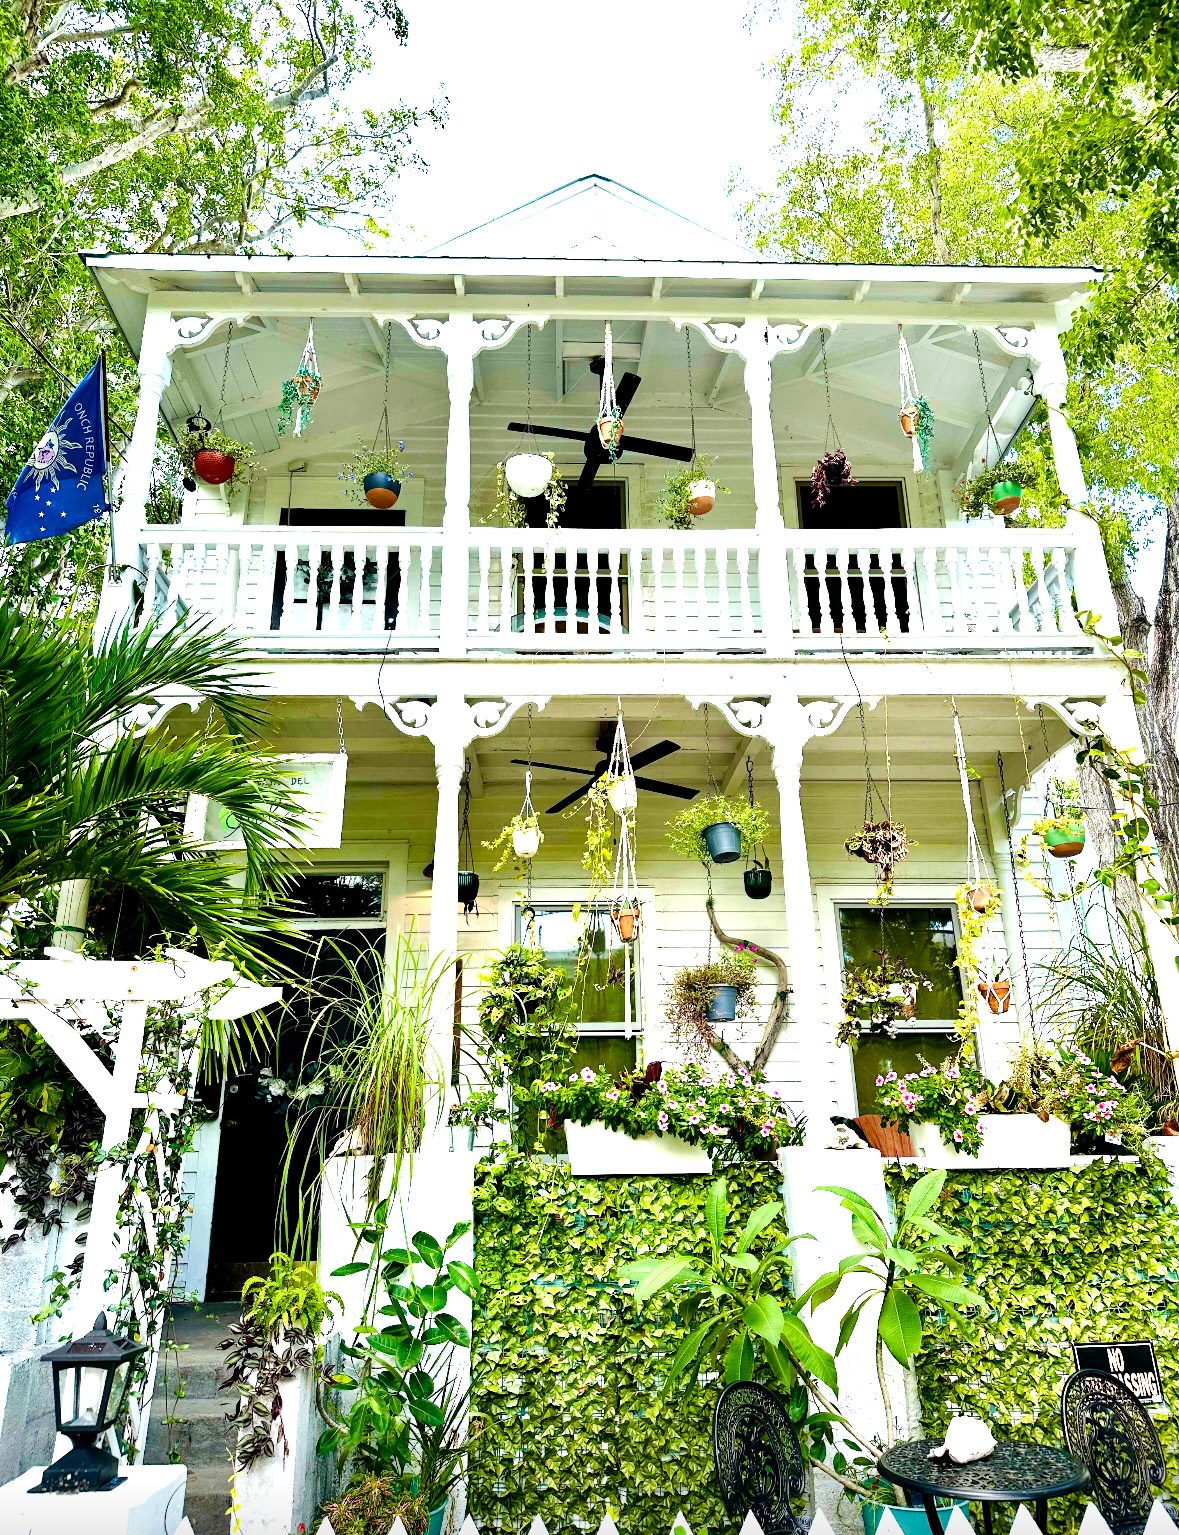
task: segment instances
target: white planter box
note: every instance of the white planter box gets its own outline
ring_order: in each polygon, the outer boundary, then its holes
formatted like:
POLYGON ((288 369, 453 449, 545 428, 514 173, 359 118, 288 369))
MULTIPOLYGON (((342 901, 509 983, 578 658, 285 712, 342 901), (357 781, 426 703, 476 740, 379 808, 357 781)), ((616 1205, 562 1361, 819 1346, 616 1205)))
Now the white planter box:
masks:
POLYGON ((1039 1169, 1068 1167, 1070 1159, 1070 1125, 1055 1116, 1044 1122, 1035 1114, 984 1114, 979 1115, 982 1147, 978 1157, 973 1157, 951 1144, 944 1143, 937 1127, 931 1123, 912 1124, 909 1131, 916 1156, 934 1167, 962 1169, 1039 1169))
POLYGON ((577 1176, 696 1174, 712 1174, 712 1160, 705 1148, 692 1145, 675 1136, 650 1134, 636 1139, 600 1123, 581 1125, 566 1121, 565 1126, 571 1172, 577 1176))

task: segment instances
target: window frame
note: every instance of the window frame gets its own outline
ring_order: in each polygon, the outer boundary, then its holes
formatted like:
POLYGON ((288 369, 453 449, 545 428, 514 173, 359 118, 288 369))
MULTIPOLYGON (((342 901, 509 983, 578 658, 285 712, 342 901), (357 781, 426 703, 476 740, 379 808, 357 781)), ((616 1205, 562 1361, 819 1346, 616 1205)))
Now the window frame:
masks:
POLYGON ((381 909, 378 914, 367 917, 311 917, 297 916, 292 919, 293 925, 304 931, 320 931, 341 928, 388 928, 391 908, 390 887, 392 882, 389 864, 372 861, 335 860, 329 863, 314 863, 299 871, 301 878, 307 879, 345 875, 377 874, 381 880, 381 909))
MULTIPOLYGON (((644 931, 647 908, 639 898, 644 913, 637 940, 638 961, 634 962, 635 947, 630 947, 635 980, 635 1012, 631 1021, 577 1020, 577 1037, 636 1039, 641 1044, 644 1032, 646 985, 644 931)), ((575 905, 585 905, 584 901, 560 898, 536 898, 535 893, 532 902, 514 897, 512 904, 512 922, 513 942, 524 942, 523 912, 530 906, 535 910, 552 911, 571 911, 575 905)), ((609 922, 608 902, 600 902, 601 908, 609 922)))

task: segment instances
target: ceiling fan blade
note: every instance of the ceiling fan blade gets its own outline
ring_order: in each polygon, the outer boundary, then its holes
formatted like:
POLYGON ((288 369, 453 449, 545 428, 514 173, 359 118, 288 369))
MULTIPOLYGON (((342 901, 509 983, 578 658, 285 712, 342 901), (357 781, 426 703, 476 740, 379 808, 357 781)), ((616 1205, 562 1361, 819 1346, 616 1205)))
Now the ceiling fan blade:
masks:
POLYGON ((510 759, 511 764, 534 768, 544 768, 560 772, 571 773, 593 778, 598 770, 592 770, 579 767, 556 764, 540 761, 529 762, 524 759, 510 759))
POLYGON ((586 461, 577 482, 577 488, 582 489, 587 488, 593 484, 597 471, 604 459, 591 455, 590 449, 587 444, 586 461))
POLYGON ((693 455, 692 449, 670 444, 632 436, 628 433, 624 433, 623 441, 627 450, 633 453, 644 453, 685 462, 691 462, 693 455))
POLYGON ((638 788, 652 792, 690 800, 698 796, 699 790, 658 780, 650 779, 636 774, 635 782, 638 788))
POLYGON ((508 432, 529 433, 537 436, 552 437, 570 440, 585 441, 587 435, 585 431, 560 427, 530 426, 524 423, 510 422, 507 428, 508 432))
POLYGON ((656 762, 682 749, 677 743, 669 740, 664 740, 634 754, 631 758, 632 769, 637 770, 656 762))
POLYGON ((641 376, 627 371, 617 383, 615 389, 616 402, 620 411, 624 416, 641 383, 641 376))
POLYGON ((572 805, 588 794, 592 784, 600 775, 595 774, 593 780, 579 787, 553 805, 549 806, 545 813, 550 814, 558 813, 572 805))

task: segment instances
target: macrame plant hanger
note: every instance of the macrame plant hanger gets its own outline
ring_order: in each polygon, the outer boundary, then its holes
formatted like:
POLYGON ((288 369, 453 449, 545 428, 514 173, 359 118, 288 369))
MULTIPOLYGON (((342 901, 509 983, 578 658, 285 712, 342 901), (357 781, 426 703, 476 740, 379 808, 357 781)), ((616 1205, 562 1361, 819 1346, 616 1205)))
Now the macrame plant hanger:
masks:
MULTIPOLYGON (((973 908, 984 919, 988 913, 986 904, 976 905, 972 892, 987 894, 984 859, 974 820, 969 774, 956 699, 951 699, 955 746, 955 757, 962 797, 967 836, 967 882, 973 908)), ((997 952, 993 934, 993 924, 988 922, 983 930, 982 939, 986 957, 988 988, 1002 979, 1007 967, 1007 958, 1004 950, 1001 966, 996 964, 997 952)), ((1000 1011, 1008 1010, 1005 1005, 1000 1011)))
POLYGON ((931 406, 920 390, 910 352, 903 334, 903 327, 898 326, 899 352, 900 417, 902 428, 911 441, 914 472, 928 471, 929 465, 929 449, 932 438, 934 421, 931 406))
POLYGON ((597 424, 600 441, 612 464, 617 461, 623 432, 623 418, 617 403, 613 370, 613 343, 611 322, 606 321, 604 331, 604 358, 597 424))
POLYGON ((279 435, 289 432, 297 438, 312 421, 312 408, 322 386, 314 345, 313 320, 309 325, 308 335, 295 376, 283 382, 281 399, 277 413, 279 435))
POLYGON ((635 856, 637 788, 631 763, 621 704, 619 699, 617 719, 606 776, 609 783, 608 798, 618 818, 614 864, 609 904, 611 919, 622 944, 631 944, 638 935, 641 922, 641 913, 635 856))

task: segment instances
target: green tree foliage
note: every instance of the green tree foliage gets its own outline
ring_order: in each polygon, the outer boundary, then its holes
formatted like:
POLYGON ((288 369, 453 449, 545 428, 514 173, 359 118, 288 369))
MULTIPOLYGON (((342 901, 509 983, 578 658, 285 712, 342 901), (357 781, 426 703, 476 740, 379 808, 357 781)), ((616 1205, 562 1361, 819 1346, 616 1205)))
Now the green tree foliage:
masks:
POLYGON ((166 934, 195 934, 250 969, 258 968, 258 939, 282 925, 273 904, 285 878, 286 856, 303 820, 277 759, 252 744, 261 722, 237 644, 200 628, 172 627, 115 632, 94 648, 72 620, 43 620, 0 607, 0 918, 45 904, 64 880, 89 879, 95 897, 124 890, 139 900, 166 934), (245 882, 226 859, 207 855, 184 832, 185 807, 191 794, 213 796, 238 821, 244 838, 245 882), (154 713, 162 694, 189 690, 209 708, 208 727, 181 739, 166 726, 150 733, 132 723, 154 713))

